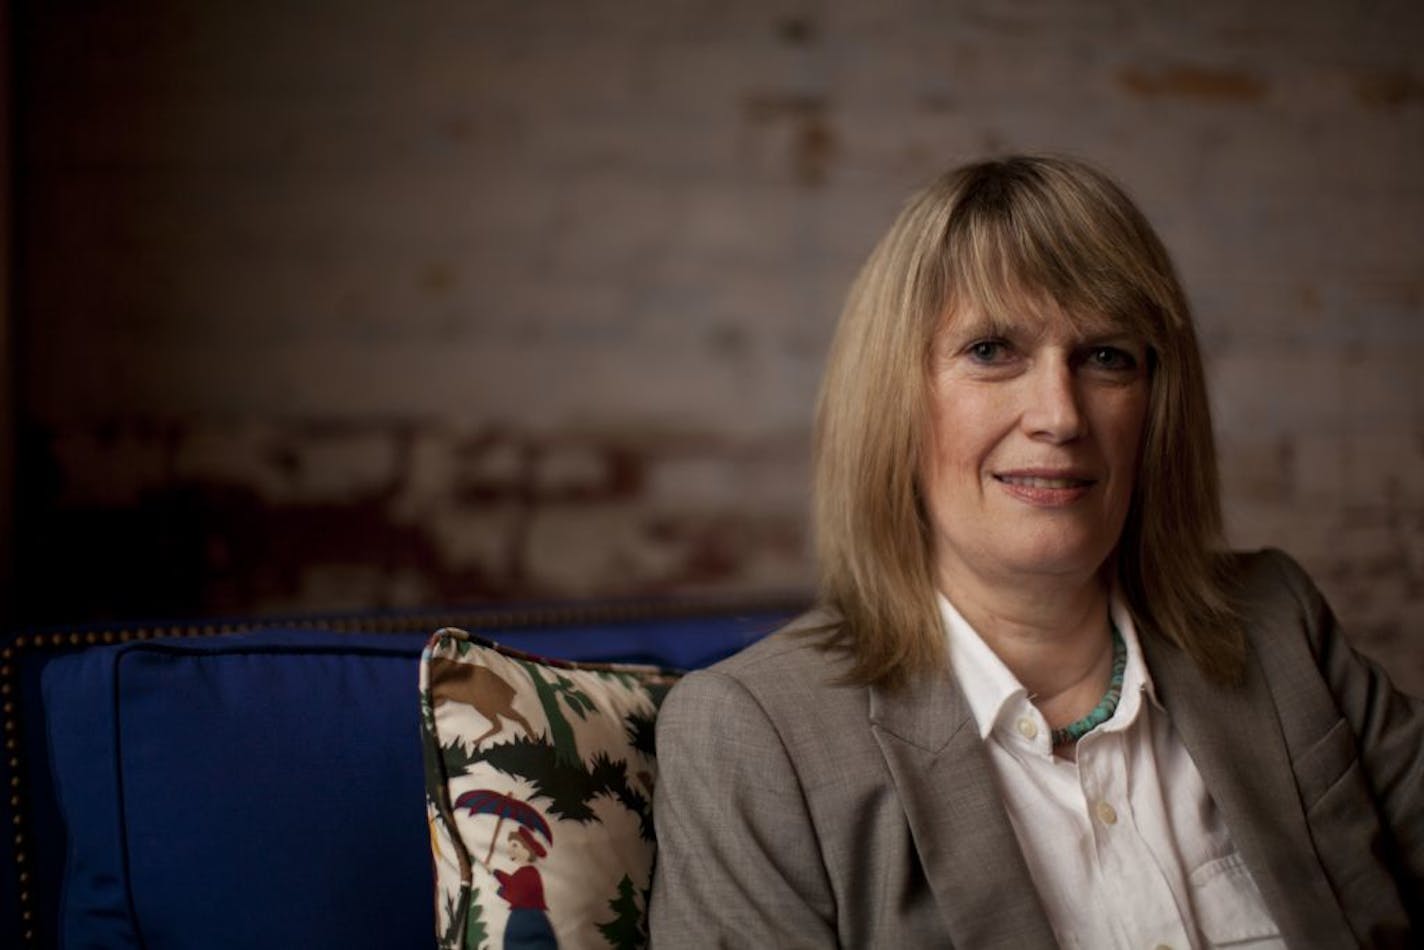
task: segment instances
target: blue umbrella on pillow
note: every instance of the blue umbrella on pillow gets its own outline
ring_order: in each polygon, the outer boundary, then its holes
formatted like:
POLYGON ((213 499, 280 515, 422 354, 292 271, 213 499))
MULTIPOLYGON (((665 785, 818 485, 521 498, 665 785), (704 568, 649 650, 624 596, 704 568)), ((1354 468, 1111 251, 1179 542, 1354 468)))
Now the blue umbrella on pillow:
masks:
POLYGON ((504 820, 510 819, 533 831, 540 833, 552 845, 552 831, 538 810, 526 802, 503 793, 487 789, 476 789, 460 794, 454 803, 457 808, 465 808, 472 814, 494 814, 498 819, 484 864, 489 865, 504 820))

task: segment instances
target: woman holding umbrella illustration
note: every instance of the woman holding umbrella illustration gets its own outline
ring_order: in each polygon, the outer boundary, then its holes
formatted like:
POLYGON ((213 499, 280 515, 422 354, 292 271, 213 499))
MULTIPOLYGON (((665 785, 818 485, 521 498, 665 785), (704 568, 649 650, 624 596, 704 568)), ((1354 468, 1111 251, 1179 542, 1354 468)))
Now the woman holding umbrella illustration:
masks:
POLYGON ((542 878, 534 862, 547 856, 547 850, 535 836, 535 831, 552 846, 552 831, 539 811, 528 803, 503 793, 487 789, 478 789, 463 793, 455 801, 456 808, 465 808, 472 814, 492 814, 498 817, 489 849, 482 863, 489 868, 504 820, 509 819, 520 825, 507 836, 508 855, 518 867, 512 872, 490 869, 500 886, 498 893, 510 906, 510 915, 505 929, 504 946, 507 950, 550 950, 557 947, 557 941, 548 919, 542 878))
POLYGON ((507 839, 509 857, 519 866, 512 872, 493 870, 493 874, 500 884, 499 895, 509 903, 511 910, 505 931, 504 946, 507 950, 518 948, 557 948, 557 941, 548 919, 541 875, 534 865, 536 860, 546 856, 546 850, 524 826, 511 831, 507 839))

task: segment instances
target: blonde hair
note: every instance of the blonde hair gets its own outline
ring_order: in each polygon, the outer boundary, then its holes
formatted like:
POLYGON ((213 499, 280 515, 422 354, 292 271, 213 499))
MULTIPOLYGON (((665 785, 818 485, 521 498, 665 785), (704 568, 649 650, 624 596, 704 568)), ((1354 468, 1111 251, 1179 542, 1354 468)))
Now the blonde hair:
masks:
POLYGON ((952 308, 970 303, 989 314, 1008 313, 1015 302, 1046 297, 1071 319, 1110 319, 1147 341, 1150 378, 1149 408, 1134 493, 1115 556, 1118 585, 1142 634, 1163 636, 1179 645, 1207 675, 1222 681, 1238 676, 1244 659, 1244 639, 1227 594, 1215 452, 1202 364, 1188 305, 1165 249, 1139 210, 1114 182, 1083 162, 1059 157, 1012 157, 953 169, 913 197, 871 254, 851 289, 832 344, 816 413, 814 517, 822 599, 834 620, 821 630, 831 644, 852 654, 851 682, 894 686, 909 677, 945 666, 944 636, 935 598, 933 538, 917 485, 928 429, 927 361, 936 331, 952 308))

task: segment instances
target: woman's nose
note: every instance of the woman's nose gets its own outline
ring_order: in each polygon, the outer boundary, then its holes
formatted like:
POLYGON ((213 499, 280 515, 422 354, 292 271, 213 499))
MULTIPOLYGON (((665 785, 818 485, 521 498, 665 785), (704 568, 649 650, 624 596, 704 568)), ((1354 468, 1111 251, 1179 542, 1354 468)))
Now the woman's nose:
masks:
POLYGON ((1046 360, 1041 362, 1028 374, 1026 400, 1022 420, 1024 429, 1030 437, 1055 443, 1071 441, 1081 436, 1083 423, 1076 377, 1071 366, 1066 361, 1046 360))

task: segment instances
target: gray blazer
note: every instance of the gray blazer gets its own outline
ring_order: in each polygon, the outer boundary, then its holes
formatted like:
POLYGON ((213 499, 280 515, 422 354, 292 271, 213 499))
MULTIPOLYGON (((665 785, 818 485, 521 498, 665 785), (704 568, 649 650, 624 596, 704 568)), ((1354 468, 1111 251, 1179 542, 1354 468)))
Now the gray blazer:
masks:
MULTIPOLYGON (((667 698, 656 725, 659 766, 655 813, 659 850, 650 913, 653 946, 916 948, 1053 947, 1055 941, 999 796, 970 709, 950 674, 899 693, 833 684, 845 661, 784 630, 706 671, 688 675, 667 698)), ((1407 946, 1424 923, 1424 706, 1393 691, 1381 672, 1348 648, 1328 607, 1301 569, 1278 551, 1239 556, 1240 606, 1248 622, 1250 659, 1244 683, 1229 690, 1207 683, 1181 651, 1156 637, 1143 637, 1143 651, 1159 694, 1290 947, 1407 946)))

